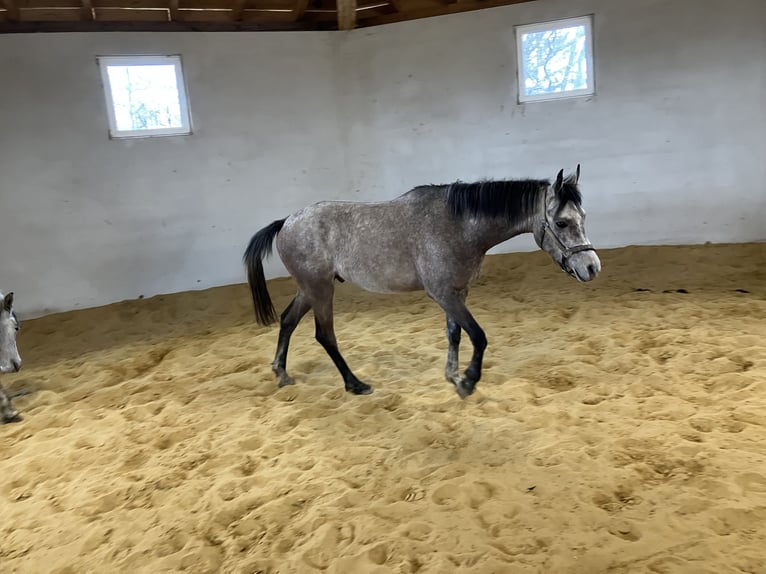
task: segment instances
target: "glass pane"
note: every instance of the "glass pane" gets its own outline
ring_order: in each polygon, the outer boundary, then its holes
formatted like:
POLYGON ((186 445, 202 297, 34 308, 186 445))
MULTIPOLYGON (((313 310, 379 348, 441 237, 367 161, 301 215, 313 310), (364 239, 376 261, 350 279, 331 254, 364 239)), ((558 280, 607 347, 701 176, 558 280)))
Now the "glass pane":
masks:
POLYGON ((578 26, 522 34, 522 49, 525 95, 548 94, 588 88, 587 56, 585 51, 586 41, 586 27, 582 25, 578 26))
POLYGON ((117 129, 121 131, 160 128, 183 128, 175 65, 147 65, 125 66, 111 65, 107 68, 116 120, 117 129))

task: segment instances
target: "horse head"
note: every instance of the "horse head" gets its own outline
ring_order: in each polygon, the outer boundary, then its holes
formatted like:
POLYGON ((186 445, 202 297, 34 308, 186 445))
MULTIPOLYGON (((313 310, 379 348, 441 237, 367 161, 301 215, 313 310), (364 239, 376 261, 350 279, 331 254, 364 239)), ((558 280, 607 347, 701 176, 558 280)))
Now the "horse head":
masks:
POLYGON ((576 173, 564 178, 563 169, 558 172, 555 182, 546 191, 543 206, 543 213, 534 227, 534 237, 539 247, 548 253, 555 262, 567 273, 583 283, 595 279, 601 269, 600 260, 593 246, 588 239, 585 229, 586 213, 582 206, 582 200, 578 185, 580 174, 580 165, 578 164, 576 173))
POLYGON ((18 372, 21 367, 21 358, 18 351, 16 341, 17 333, 19 329, 19 322, 13 309, 13 292, 3 296, 0 292, 0 297, 2 300, 2 308, 0 308, 0 373, 18 372))

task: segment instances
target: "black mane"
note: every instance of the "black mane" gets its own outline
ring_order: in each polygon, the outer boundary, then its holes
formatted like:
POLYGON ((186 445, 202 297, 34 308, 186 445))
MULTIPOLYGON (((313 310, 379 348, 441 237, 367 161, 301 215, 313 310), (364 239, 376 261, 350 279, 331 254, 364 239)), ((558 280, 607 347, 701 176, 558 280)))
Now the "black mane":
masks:
MULTIPOLYGON (((492 217, 501 216, 513 223, 526 218, 536 207, 540 194, 544 194, 550 184, 549 180, 527 179, 523 180, 491 180, 472 183, 456 182, 446 186, 447 203, 452 214, 457 217, 487 216, 492 217)), ((562 207, 569 201, 578 206, 582 204, 582 198, 573 174, 565 178, 557 194, 562 207)))

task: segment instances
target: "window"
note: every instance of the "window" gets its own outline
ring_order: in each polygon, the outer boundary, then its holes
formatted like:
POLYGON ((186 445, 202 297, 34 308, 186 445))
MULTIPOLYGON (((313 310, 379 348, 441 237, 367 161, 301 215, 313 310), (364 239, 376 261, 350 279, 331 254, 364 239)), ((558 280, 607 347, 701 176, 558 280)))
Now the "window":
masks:
POLYGON ((110 56, 98 58, 106 100, 111 137, 116 138, 181 135, 192 133, 180 56, 110 56))
POLYGON ((516 41, 517 45, 519 102, 525 102, 556 99, 568 97, 590 95, 594 93, 594 74, 592 48, 592 28, 590 16, 521 26, 516 27, 516 41))

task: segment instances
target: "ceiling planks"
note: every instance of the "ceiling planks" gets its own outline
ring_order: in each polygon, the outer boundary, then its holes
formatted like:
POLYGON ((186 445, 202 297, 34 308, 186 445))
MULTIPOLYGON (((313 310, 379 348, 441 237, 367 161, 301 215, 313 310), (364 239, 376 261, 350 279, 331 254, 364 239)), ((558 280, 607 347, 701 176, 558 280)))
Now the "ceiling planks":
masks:
POLYGON ((0 0, 0 33, 113 31, 232 31, 349 30, 519 3, 532 0, 0 0))
POLYGON ((425 7, 420 7, 372 18, 366 21, 366 26, 375 26, 410 20, 425 18, 489 8, 526 2, 530 0, 455 0, 448 3, 441 2, 437 5, 425 7))
POLYGON ((5 19, 10 22, 15 22, 19 20, 19 10, 14 0, 0 0, 0 5, 3 5, 4 11, 5 19))

